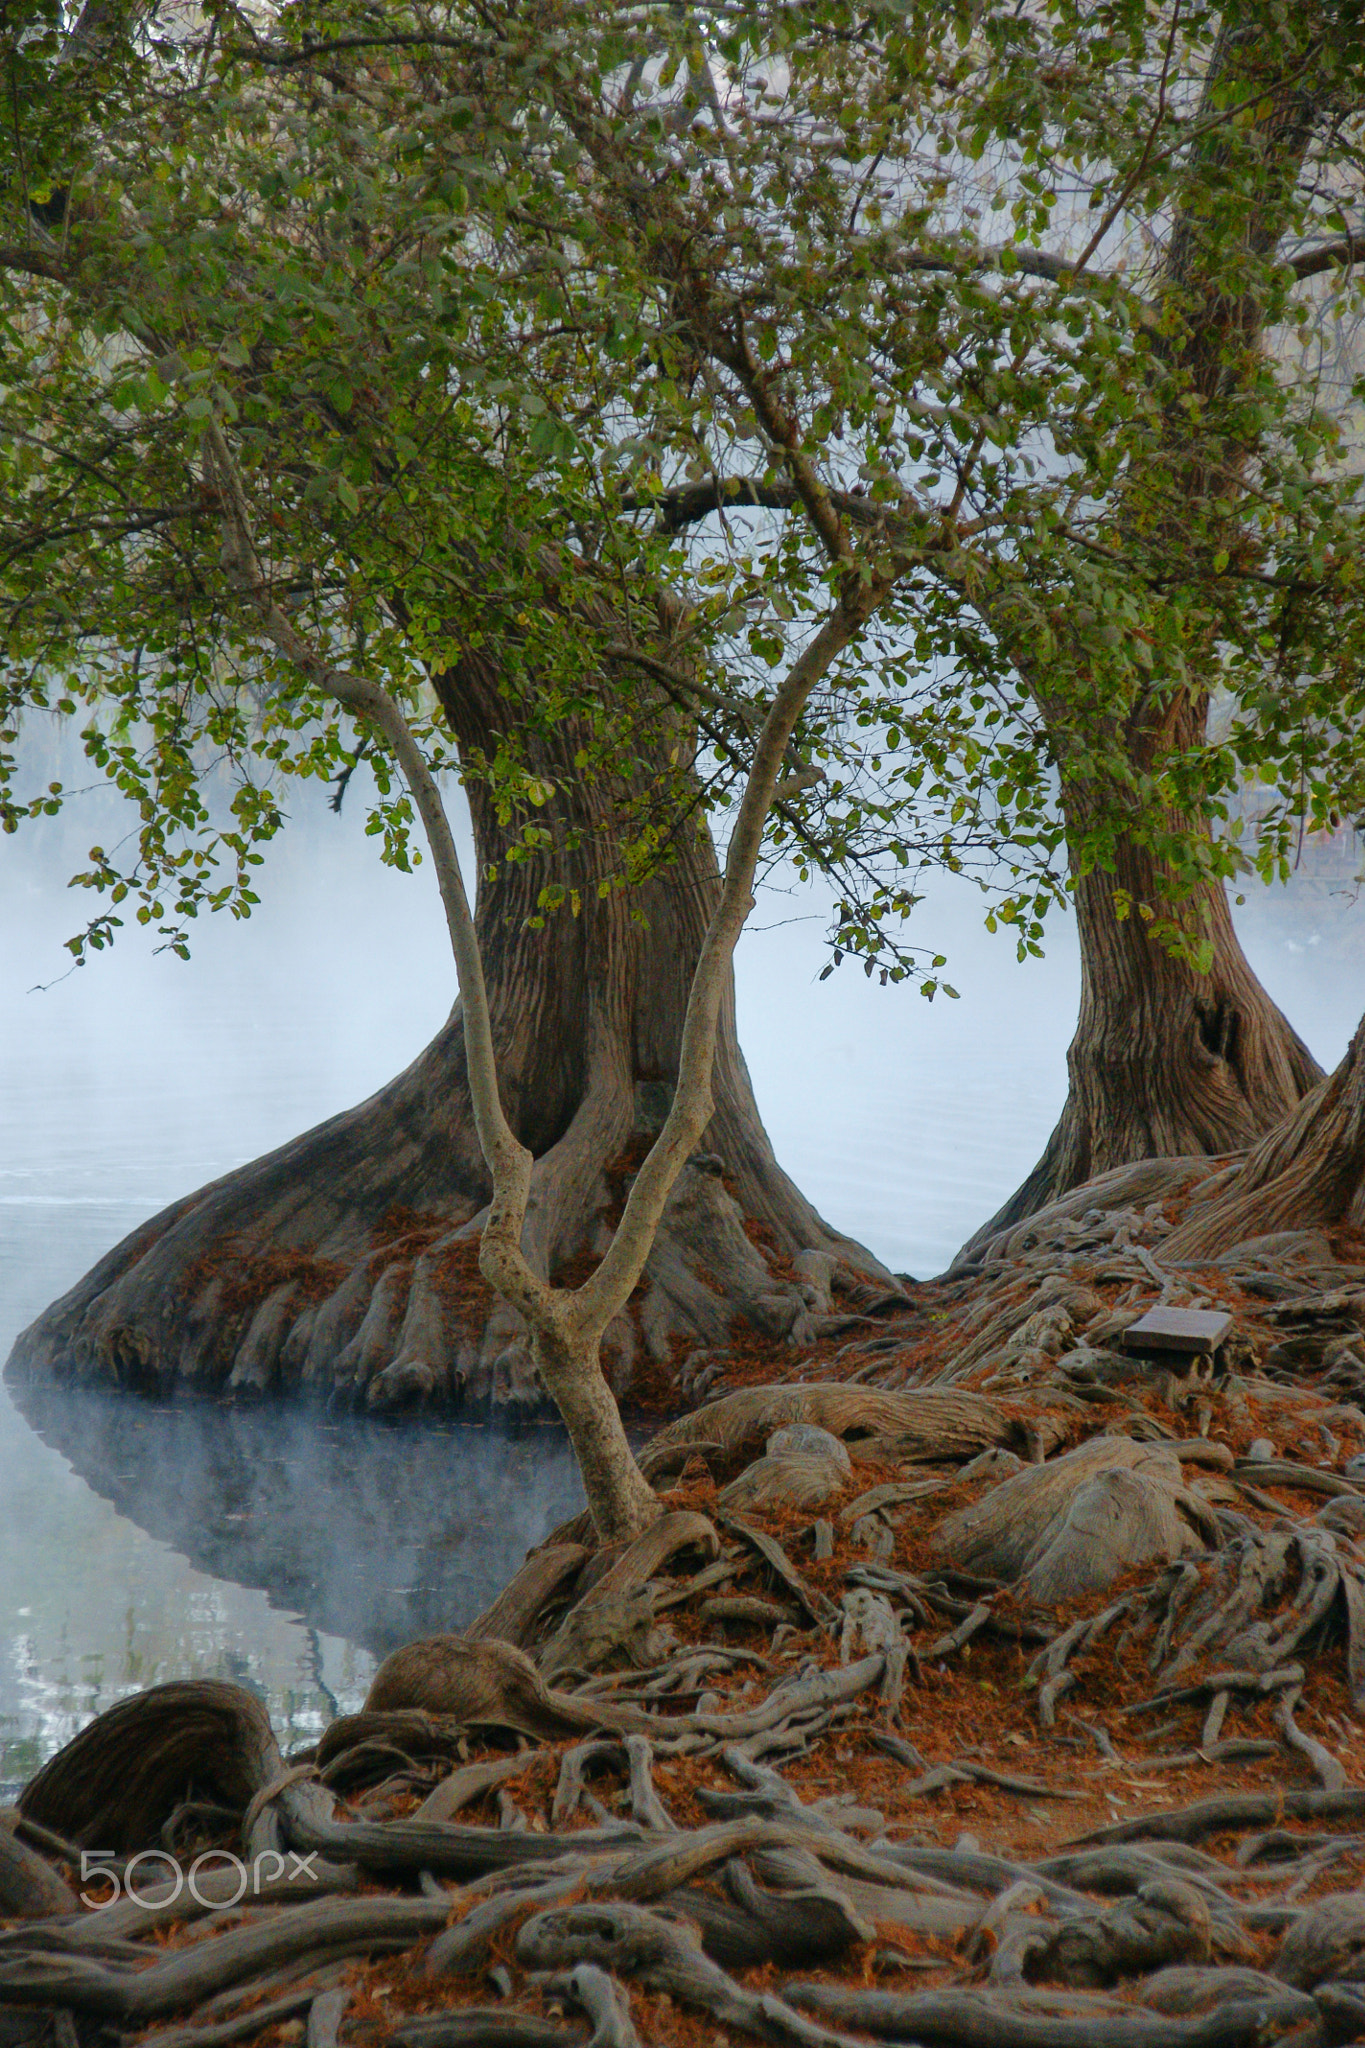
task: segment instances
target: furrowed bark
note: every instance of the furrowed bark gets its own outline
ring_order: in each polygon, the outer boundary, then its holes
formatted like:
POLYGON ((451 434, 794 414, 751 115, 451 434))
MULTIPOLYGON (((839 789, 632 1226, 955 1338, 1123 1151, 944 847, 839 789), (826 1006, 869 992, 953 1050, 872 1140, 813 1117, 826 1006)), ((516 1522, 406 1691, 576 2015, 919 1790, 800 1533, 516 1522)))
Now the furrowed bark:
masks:
POLYGON ((1078 879, 1075 897, 1082 972, 1080 1014, 1068 1055, 1069 1095, 1042 1157, 1024 1183, 964 1246, 958 1258, 969 1259, 996 1236, 1096 1176, 1142 1158, 1210 1156, 1243 1149, 1276 1127, 1320 1081, 1322 1070, 1258 981, 1241 949, 1222 882, 1208 882, 1177 903, 1174 880, 1146 848, 1129 841, 1121 849, 1117 873, 1093 872, 1078 879), (1141 915, 1120 916, 1114 898, 1118 887, 1133 901, 1177 914, 1194 942, 1207 938, 1214 953, 1207 972, 1200 973, 1153 937, 1141 915))
POLYGON ((1195 1201, 1185 1219, 1162 1246, 1165 1258, 1192 1263, 1221 1256, 1241 1241, 1285 1230, 1331 1228, 1357 1219, 1365 1175, 1365 1024, 1362 1020, 1340 1065, 1252 1149, 1231 1179, 1203 1202, 1195 1201))
POLYGON ((721 900, 712 917, 693 979, 685 1021, 676 1095, 662 1131, 634 1183, 611 1247, 581 1294, 583 1323, 600 1334, 628 1297, 638 1279, 678 1172, 709 1121, 713 1106, 711 1086, 718 1014, 737 939, 752 906, 751 892, 766 818, 778 788, 783 758, 801 711, 815 686, 853 636, 872 605, 859 609, 841 606, 823 624, 775 694, 760 734, 728 851, 721 900))

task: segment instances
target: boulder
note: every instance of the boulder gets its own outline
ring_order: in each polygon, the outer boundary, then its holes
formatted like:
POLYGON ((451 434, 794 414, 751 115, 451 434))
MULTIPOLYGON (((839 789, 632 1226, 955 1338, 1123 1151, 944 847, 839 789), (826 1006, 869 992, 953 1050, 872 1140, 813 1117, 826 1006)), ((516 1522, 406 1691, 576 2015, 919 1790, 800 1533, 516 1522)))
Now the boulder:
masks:
POLYGON ((770 1457, 792 1456, 822 1459, 832 1462, 846 1477, 852 1474, 852 1461, 842 1441, 828 1430, 811 1423, 793 1423, 776 1430, 766 1444, 766 1454, 770 1457))
POLYGON ((1153 1559, 1171 1560, 1210 1547, 1218 1532, 1207 1504, 1185 1490, 1179 1458, 1172 1447, 1114 1436, 1095 1437, 1059 1459, 1023 1469, 944 1522, 935 1533, 935 1545, 959 1567, 985 1577, 1022 1583, 1035 1598, 1052 1604, 1102 1589, 1129 1569, 1153 1559))

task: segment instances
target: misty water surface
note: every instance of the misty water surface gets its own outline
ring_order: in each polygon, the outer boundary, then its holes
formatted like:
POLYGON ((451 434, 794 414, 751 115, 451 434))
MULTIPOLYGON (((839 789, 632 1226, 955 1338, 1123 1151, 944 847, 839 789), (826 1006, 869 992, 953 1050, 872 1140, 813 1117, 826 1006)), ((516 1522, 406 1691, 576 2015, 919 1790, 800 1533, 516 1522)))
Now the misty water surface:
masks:
MULTIPOLYGON (((238 1677, 263 1696, 287 1745, 362 1698, 376 1655, 411 1635, 460 1626, 484 1605, 534 1541, 578 1506, 577 1482, 558 1434, 541 1428, 510 1440, 467 1428, 402 1427, 46 1393, 18 1409, 0 1394, 0 1781, 15 1782, 113 1698, 161 1679, 190 1674, 238 1677)), ((335 820, 313 805, 270 861, 262 910, 244 927, 213 919, 197 933, 192 964, 154 956, 140 934, 43 993, 28 992, 64 972, 61 941, 81 920, 82 903, 62 887, 84 849, 79 822, 60 820, 4 844, 3 969, 0 1002, 0 1347, 145 1215, 379 1087, 431 1037, 453 997, 439 912, 429 880, 384 872, 355 815, 335 820)), ((850 968, 819 984, 821 919, 802 896, 765 895, 738 961, 741 1035, 778 1155, 828 1216, 902 1272, 932 1273, 1034 1164, 1061 1102, 1076 999, 1075 949, 1062 928, 1048 961, 1017 968, 1008 942, 981 933, 971 892, 944 885, 924 907, 925 938, 951 951, 958 1004, 876 987, 850 968)), ((1337 1058, 1365 1000, 1357 910, 1319 887, 1261 903, 1243 921, 1255 964, 1324 1062, 1337 1058)))

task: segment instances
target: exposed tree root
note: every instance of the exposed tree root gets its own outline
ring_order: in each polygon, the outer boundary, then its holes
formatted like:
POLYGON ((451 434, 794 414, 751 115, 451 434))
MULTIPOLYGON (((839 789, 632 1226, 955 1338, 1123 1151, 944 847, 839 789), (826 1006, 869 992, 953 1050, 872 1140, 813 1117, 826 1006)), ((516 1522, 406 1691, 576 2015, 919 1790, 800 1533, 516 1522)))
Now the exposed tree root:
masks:
POLYGON ((522 2013, 509 2013, 494 2007, 473 2007, 411 2022, 395 2031, 391 2038, 401 2048, 588 2048, 588 2038, 583 2030, 522 2013))
POLYGON ((798 1984, 791 1993, 804 2009, 883 2038, 932 2044, 934 2048, 1253 2048, 1302 2019, 1305 2008, 1290 1992, 1227 2003, 1195 2018, 1173 2019, 1165 2015, 1119 2010, 1091 2001, 1072 2000, 1065 2009, 1052 1999, 1031 2006, 1011 1993, 963 1990, 902 1995, 798 1984))
POLYGON ((1099 1437, 1044 1465, 1028 1468, 1001 1483, 978 1504, 949 1519, 938 1532, 938 1546, 958 1565, 989 1578, 1018 1582, 1037 1601, 1053 1605, 1100 1590, 1155 1555, 1165 1562, 1218 1540, 1217 1525, 1206 1503, 1185 1489, 1178 1454, 1157 1444, 1135 1444, 1126 1437, 1099 1437))
POLYGON ((380 1667, 364 1712, 334 1722, 311 1759, 284 1760, 256 1703, 232 1686, 174 1684, 119 1704, 51 1761, 23 1794, 10 1928, 0 1932, 0 2009, 67 2010, 129 2027, 165 2018, 158 2048, 228 2048, 307 2011, 311 2048, 371 2048, 378 2023, 366 1986, 391 1989, 385 2028, 416 2047, 490 2037, 708 2046, 717 2025, 747 2039, 817 2044, 869 2033, 928 2042, 1139 2047, 1345 2040, 1365 2000, 1356 1978, 1365 1828, 1365 1470, 1365 1246, 1300 1232, 1191 1273, 1168 1258, 1179 1202, 1194 1200, 1184 1171, 1151 1181, 1142 1206, 1060 1206, 1035 1241, 832 1336, 796 1379, 744 1388, 665 1428, 644 1454, 666 1512, 636 1543, 603 1549, 569 1529, 538 1551, 469 1632, 411 1643, 380 1667), (142 1866, 143 1904, 73 1912, 75 1844, 114 1848, 116 1876, 138 1850, 211 1840, 257 1859, 244 1918, 211 1870, 194 1905, 142 1866), (1121 1333, 1152 1304, 1230 1307, 1235 1326, 1216 1361, 1133 1354, 1121 1333), (345 1966, 350 2002, 324 2035, 325 1970, 345 1966), (828 1492, 803 1504, 798 1466, 822 1464, 828 1492), (43 1916, 22 1918, 29 1879, 43 1916))
POLYGON ((510 1645, 493 1639, 472 1641, 453 1635, 425 1639, 394 1652, 376 1671, 365 1705, 365 1717, 414 1708, 446 1717, 458 1725, 498 1726, 539 1738, 554 1739, 583 1729, 583 1716, 572 1701, 554 1699, 532 1662, 510 1645))
POLYGON ((118 1851, 140 1849, 160 1842, 160 1830, 191 1786, 231 1812, 241 1814, 257 1791, 283 1768, 270 1720, 253 1696, 238 1686, 211 1680, 172 1682, 128 1699, 94 1720, 29 1782, 20 1801, 20 1813, 82 1845, 118 1851))
POLYGON ((13 1828, 0 1820, 0 1916, 34 1918, 74 1912, 77 1902, 71 1889, 43 1857, 18 1839, 13 1828))
MULTIPOLYGON (((1331 2029, 1350 2008, 1350 1976, 1365 1936, 1359 1895, 1336 1895, 1280 1916, 1287 1925, 1266 1972, 1241 1967, 1257 1955, 1257 1904, 1244 1902, 1236 1871, 1209 1858, 1193 1869, 1164 1840, 1258 1824, 1261 1807, 1221 1800, 1213 1811, 1152 1817, 1144 1849, 1113 1846, 1038 1863, 952 1851, 858 1844, 838 1811, 807 1807, 782 1777, 730 1750, 725 1759, 746 1790, 718 1797, 750 1814, 690 1831, 660 1817, 644 1744, 629 1752, 633 1804, 656 1839, 626 1829, 514 1838, 499 1829, 327 1822, 329 1847, 348 1839, 371 1870, 462 1869, 464 1914, 441 1932, 460 1896, 431 1883, 428 1896, 283 1905, 255 1919, 128 1969, 108 1938, 93 1948, 83 1937, 99 1917, 60 1916, 39 1948, 23 1923, 0 1939, 0 2006, 62 2007, 132 2025, 177 2010, 195 2015, 155 2039, 161 2048, 208 2048, 249 2037, 324 1995, 328 1961, 416 1947, 429 1984, 481 1985, 496 1945, 514 1933, 516 1963, 547 1998, 567 1997, 588 2016, 596 2048, 630 2048, 639 2041, 623 1980, 760 2041, 849 2048, 844 2030, 947 2044, 1109 2044, 1109 2048, 1228 2048, 1266 2042, 1320 2017, 1331 2029), (970 1956, 990 1958, 986 1984, 901 1993, 828 1984, 749 1988, 732 1972, 847 1960, 875 1948, 879 1929, 896 1928, 898 1940, 961 1930, 970 1956), (1145 1980, 1140 2007, 1094 1995, 1087 1987, 1145 1980), (306 1982, 270 1995, 280 1976, 304 1962, 306 1982), (239 2002, 237 2016, 216 2019, 226 1999, 239 2002)), ((402 2017, 395 2036, 409 2048, 479 2040, 543 2042, 554 2033, 583 2042, 554 2017, 480 2005, 476 2002, 402 2017)), ((1346 1811, 1346 1802, 1307 1795, 1315 1815, 1346 1811)), ((340 1994, 327 1992, 334 2028, 346 2009, 340 1994)), ((138 1716, 123 1714, 119 1726, 136 1734, 138 1716)), ((1365 1811, 1365 1792, 1354 1792, 1349 1810, 1365 1811)), ((309 1829, 289 1823, 300 1846, 309 1829)), ((130 1962, 145 1952, 123 1941, 130 1962)))
POLYGON ((1217 1193, 1196 1205, 1166 1245, 1168 1257, 1192 1263, 1221 1256, 1241 1241, 1281 1231, 1341 1225, 1359 1204, 1365 1172, 1365 1022, 1361 1023, 1338 1069, 1324 1079, 1250 1151, 1217 1193))
POLYGON ((928 1392, 893 1394, 835 1383, 750 1388, 715 1401, 696 1414, 683 1416, 660 1432, 642 1453, 642 1469, 655 1480, 680 1470, 690 1455, 711 1454, 724 1463, 759 1451, 778 1429, 795 1424, 814 1425, 842 1440, 864 1444, 869 1451, 899 1456, 959 1459, 1011 1438, 1014 1425, 995 1405, 976 1396, 928 1392))

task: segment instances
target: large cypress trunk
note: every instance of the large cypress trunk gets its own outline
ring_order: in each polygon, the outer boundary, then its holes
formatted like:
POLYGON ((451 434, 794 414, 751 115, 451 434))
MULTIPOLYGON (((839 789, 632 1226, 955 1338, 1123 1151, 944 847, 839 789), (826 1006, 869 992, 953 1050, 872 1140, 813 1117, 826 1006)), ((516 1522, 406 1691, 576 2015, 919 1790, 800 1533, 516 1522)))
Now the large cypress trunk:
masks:
POLYGON ((958 1257, 967 1258, 996 1235, 1092 1177, 1141 1158, 1241 1152, 1279 1124, 1321 1079, 1321 1068, 1254 975, 1238 941, 1222 882, 1209 881, 1176 903, 1157 860, 1146 846, 1128 838, 1120 842, 1114 872, 1093 871, 1078 878, 1075 894, 1082 976, 1079 1018, 1068 1052, 1069 1095, 1038 1165, 999 1211, 974 1235, 958 1257), (1133 902, 1179 919, 1193 939, 1205 939, 1213 953, 1205 973, 1163 944, 1137 910, 1121 918, 1115 905, 1119 889, 1133 902))
MULTIPOLYGON (((1124 832, 1114 842, 1113 867, 1077 871, 1074 891, 1081 967, 1081 995, 1077 1028, 1068 1051, 1069 1094, 1039 1164, 997 1213, 964 1246, 958 1260, 968 1259, 995 1236, 1095 1176, 1144 1158, 1241 1152, 1277 1126, 1322 1079, 1322 1069, 1257 979, 1239 943, 1223 881, 1213 878, 1182 887, 1145 838, 1124 832)), ((1163 722, 1160 737, 1136 732, 1131 741, 1137 767, 1151 769, 1160 744, 1193 745, 1205 726, 1206 701, 1190 696, 1163 722)), ((1065 802, 1073 846, 1084 837, 1092 791, 1072 784, 1065 802)), ((1172 830, 1190 830, 1192 820, 1169 812, 1163 822, 1172 830)))
MULTIPOLYGON (((520 1320, 478 1275, 478 1238, 490 1188, 472 1121, 459 1007, 407 1072, 365 1103, 177 1203, 134 1232, 17 1340, 8 1371, 241 1395, 295 1389, 380 1409, 419 1401, 534 1406, 541 1400, 520 1320)), ((673 802, 672 859, 636 891, 602 887, 617 871, 622 816, 643 791, 615 780, 586 781, 573 762, 584 736, 570 724, 551 737, 522 734, 527 766, 556 793, 533 817, 549 841, 527 852, 520 815, 501 825, 483 782, 469 781, 478 863, 477 914, 506 1114, 537 1163, 523 1246, 543 1276, 581 1279, 608 1243, 615 1207, 668 1107, 693 969, 720 883, 714 850, 699 813, 673 802), (579 905, 545 911, 541 892, 561 884, 579 905)), ((777 1338, 797 1332, 831 1271, 826 1259, 790 1265, 803 1250, 832 1255, 835 1267, 888 1279, 871 1255, 828 1227, 775 1162, 737 1041, 732 988, 723 1002, 713 1085, 715 1111, 700 1151, 679 1178, 641 1287, 608 1333, 603 1359, 619 1392, 645 1371, 675 1373, 746 1325, 777 1338)), ((466 762, 491 756, 512 715, 491 662, 470 655, 438 683, 445 717, 466 762)), ((658 734, 659 763, 686 735, 658 734)))

